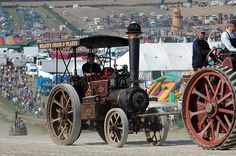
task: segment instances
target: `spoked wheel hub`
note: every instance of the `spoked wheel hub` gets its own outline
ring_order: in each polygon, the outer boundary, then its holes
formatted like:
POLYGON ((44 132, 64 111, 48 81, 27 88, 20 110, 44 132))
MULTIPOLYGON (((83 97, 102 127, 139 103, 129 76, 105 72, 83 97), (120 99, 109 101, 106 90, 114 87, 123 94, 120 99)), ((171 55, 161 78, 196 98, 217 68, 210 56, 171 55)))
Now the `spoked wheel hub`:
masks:
POLYGON ((223 149, 231 147, 236 144, 236 134, 235 121, 235 112, 236 108, 235 103, 236 103, 235 92, 235 84, 236 74, 232 70, 222 66, 220 67, 204 68, 197 72, 192 77, 188 83, 184 94, 183 105, 183 118, 187 129, 192 139, 200 146, 207 149, 223 149))
POLYGON ((59 115, 62 121, 64 121, 69 120, 68 115, 68 110, 64 108, 63 108, 61 112, 60 111, 59 115))
POLYGON ((212 118, 215 117, 218 112, 217 105, 216 103, 207 103, 205 107, 205 110, 208 116, 208 117, 212 118))

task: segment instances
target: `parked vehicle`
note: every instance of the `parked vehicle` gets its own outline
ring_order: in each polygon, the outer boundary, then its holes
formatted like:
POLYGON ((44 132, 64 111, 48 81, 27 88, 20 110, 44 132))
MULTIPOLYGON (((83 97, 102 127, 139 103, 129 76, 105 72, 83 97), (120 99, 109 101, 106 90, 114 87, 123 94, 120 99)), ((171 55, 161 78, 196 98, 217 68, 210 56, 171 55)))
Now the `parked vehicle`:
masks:
POLYGON ((46 96, 49 95, 50 92, 52 88, 52 82, 50 78, 38 77, 37 80, 36 87, 39 93, 46 96))
POLYGON ((26 63, 26 67, 25 65, 26 69, 26 74, 30 76, 37 76, 38 72, 38 70, 36 64, 30 63, 26 63))

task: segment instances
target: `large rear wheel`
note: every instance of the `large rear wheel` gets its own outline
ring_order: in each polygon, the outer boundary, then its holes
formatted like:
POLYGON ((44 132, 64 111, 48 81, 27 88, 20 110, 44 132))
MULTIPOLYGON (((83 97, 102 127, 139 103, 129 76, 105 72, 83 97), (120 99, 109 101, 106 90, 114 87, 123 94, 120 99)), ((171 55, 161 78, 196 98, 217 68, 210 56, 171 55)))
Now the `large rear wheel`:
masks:
POLYGON ((49 96, 49 98, 47 108, 47 122, 50 135, 53 140, 56 144, 70 145, 74 143, 78 138, 80 134, 81 130, 81 125, 80 104, 80 100, 78 95, 74 88, 71 85, 67 84, 60 84, 56 86, 55 86, 51 92, 49 96))
POLYGON ((206 149, 224 149, 232 147, 236 144, 236 130, 235 125, 236 101, 236 95, 235 91, 236 87, 236 73, 232 69, 228 69, 227 67, 220 66, 218 67, 210 67, 204 68, 196 72, 191 78, 187 85, 184 93, 183 104, 183 119, 188 132, 193 140, 200 146, 206 149))

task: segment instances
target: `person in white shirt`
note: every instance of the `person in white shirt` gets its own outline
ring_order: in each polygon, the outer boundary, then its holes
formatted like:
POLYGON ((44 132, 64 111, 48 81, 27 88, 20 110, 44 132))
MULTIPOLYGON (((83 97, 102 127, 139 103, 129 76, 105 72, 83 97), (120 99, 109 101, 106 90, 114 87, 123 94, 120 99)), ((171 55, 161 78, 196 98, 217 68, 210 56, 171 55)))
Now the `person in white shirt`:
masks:
POLYGON ((226 52, 236 52, 236 20, 232 20, 227 23, 226 24, 226 31, 222 33, 221 38, 221 45, 222 49, 226 52))

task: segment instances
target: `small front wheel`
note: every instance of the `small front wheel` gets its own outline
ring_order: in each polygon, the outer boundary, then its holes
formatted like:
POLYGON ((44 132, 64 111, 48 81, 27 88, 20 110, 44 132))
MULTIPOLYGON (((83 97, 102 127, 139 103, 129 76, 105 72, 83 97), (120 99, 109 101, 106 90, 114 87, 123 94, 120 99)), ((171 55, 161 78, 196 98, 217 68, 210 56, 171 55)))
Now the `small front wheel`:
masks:
POLYGON ((104 126, 104 128, 105 136, 108 143, 109 144, 114 147, 121 147, 126 143, 128 136, 129 129, 127 116, 123 110, 119 108, 113 108, 107 112, 105 119, 104 126))

